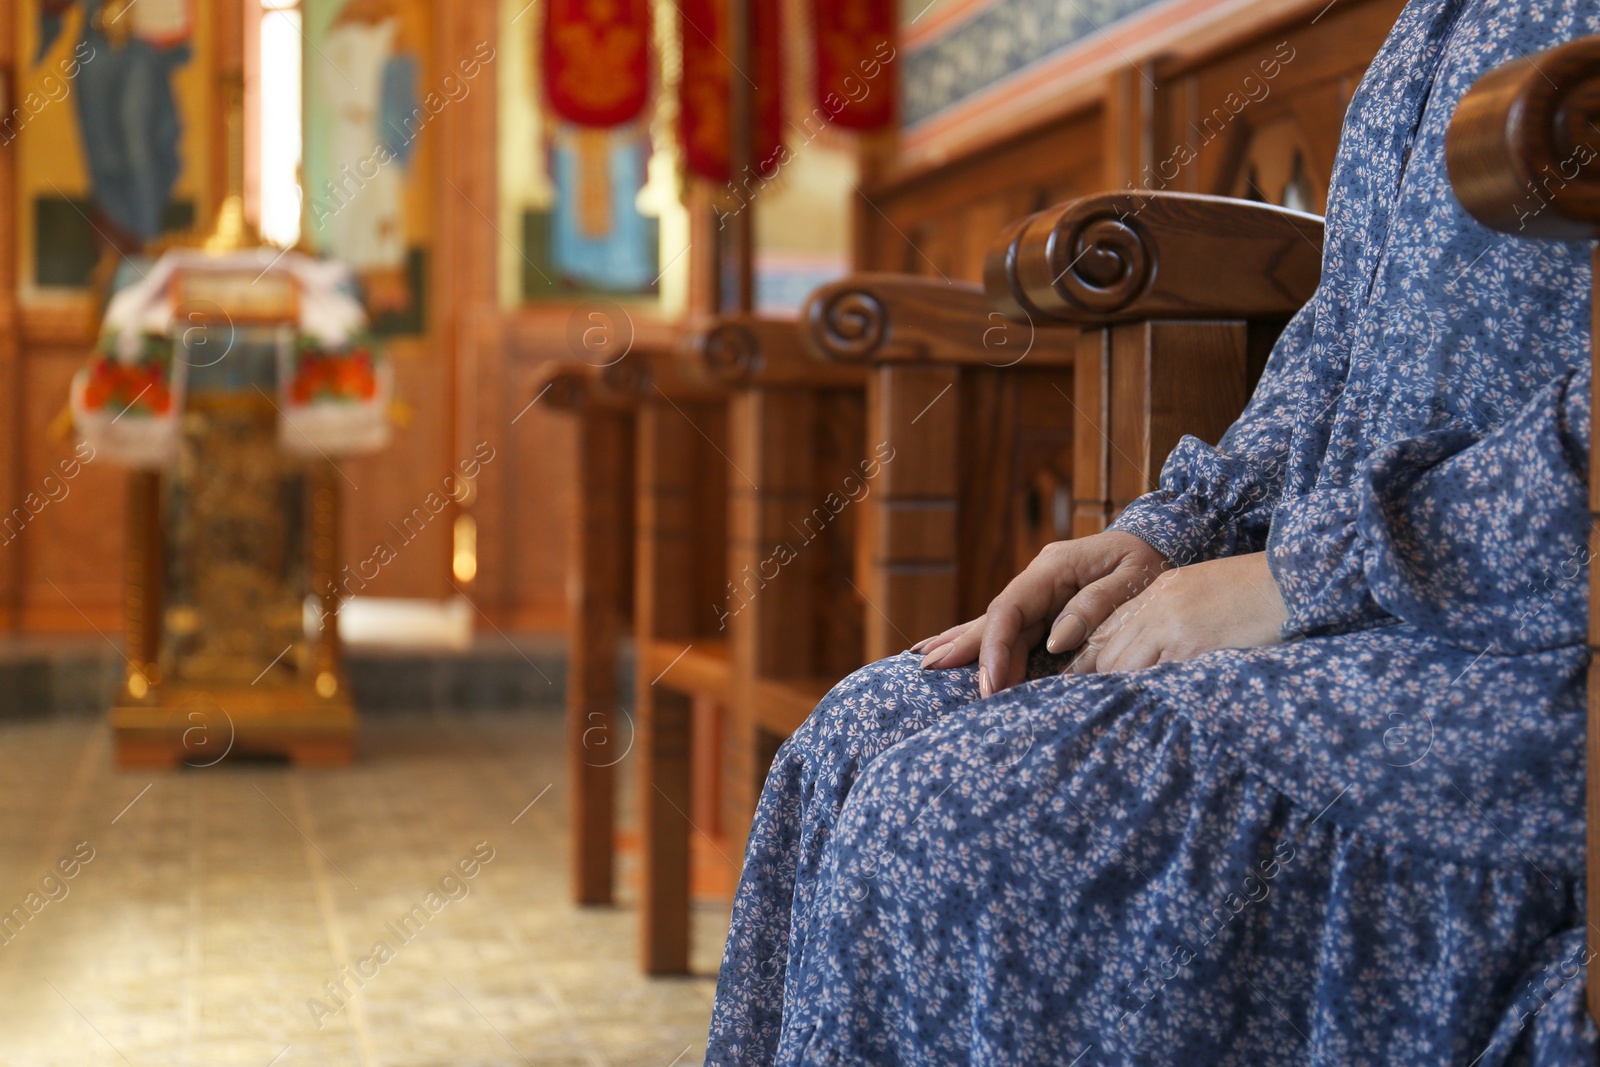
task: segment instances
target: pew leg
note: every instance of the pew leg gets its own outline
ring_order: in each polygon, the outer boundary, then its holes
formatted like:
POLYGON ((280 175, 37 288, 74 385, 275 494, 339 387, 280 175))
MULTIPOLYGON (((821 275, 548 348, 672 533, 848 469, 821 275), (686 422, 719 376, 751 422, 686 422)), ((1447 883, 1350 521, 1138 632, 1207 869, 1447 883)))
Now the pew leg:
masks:
POLYGON ((619 735, 615 713, 592 708, 575 715, 568 715, 568 773, 571 789, 569 822, 572 841, 574 899, 580 905, 607 905, 612 903, 614 878, 615 768, 607 761, 619 735), (596 742, 601 736, 608 740, 604 746, 596 742))
POLYGON ((689 967, 690 899, 690 769, 692 698, 654 685, 641 685, 638 699, 640 760, 639 804, 642 853, 641 910, 643 970, 652 975, 687 974, 689 967))

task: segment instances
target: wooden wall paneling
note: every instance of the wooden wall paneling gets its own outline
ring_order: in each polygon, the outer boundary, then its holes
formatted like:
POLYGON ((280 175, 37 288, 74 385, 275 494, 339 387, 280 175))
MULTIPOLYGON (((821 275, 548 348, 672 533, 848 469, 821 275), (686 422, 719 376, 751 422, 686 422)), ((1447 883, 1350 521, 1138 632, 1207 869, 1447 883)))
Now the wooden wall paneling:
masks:
MULTIPOLYGON (((83 465, 76 478, 64 483, 65 495, 41 508, 9 547, 0 546, 0 551, 16 553, 21 574, 22 628, 30 631, 94 634, 97 630, 114 640, 121 631, 127 472, 100 456, 83 465)), ((45 496, 45 478, 59 475, 59 464, 72 457, 75 443, 71 438, 52 438, 50 428, 65 403, 71 377, 85 359, 85 348, 29 349, 23 359, 23 382, 18 423, 9 428, 23 456, 21 482, 8 508, 22 503, 30 492, 45 496)))
POLYGON ((1068 116, 974 157, 955 160, 938 169, 888 184, 865 187, 860 208, 854 260, 863 271, 887 271, 975 282, 981 275, 982 254, 994 232, 1013 217, 1040 207, 1051 198, 1093 191, 1102 183, 1103 126, 1098 107, 1068 116))
MULTIPOLYGON (((496 626, 518 629, 521 621, 510 618, 516 604, 511 581, 519 556, 512 511, 518 499, 514 480, 507 475, 519 465, 518 426, 510 420, 529 414, 536 399, 545 401, 547 409, 557 406, 538 396, 543 387, 526 389, 532 369, 521 362, 508 318, 484 309, 462 325, 462 345, 457 355, 456 377, 461 385, 452 451, 458 464, 480 447, 492 449, 493 461, 480 467, 462 504, 476 522, 476 573, 470 588, 470 599, 496 626)), ((570 509, 568 499, 553 502, 558 513, 552 516, 558 526, 570 509)), ((564 424, 576 421, 571 418, 557 421, 564 424)))
POLYGON ((1392 27, 1403 0, 1369 0, 1363 3, 1336 6, 1316 21, 1300 20, 1270 27, 1248 39, 1226 43, 1220 50, 1156 66, 1162 101, 1158 102, 1151 187, 1252 197, 1247 177, 1255 166, 1262 198, 1279 204, 1296 150, 1311 188, 1309 210, 1324 211, 1329 174, 1350 92, 1392 27))
POLYGON ((381 453, 341 458, 343 504, 341 518, 342 564, 349 564, 354 575, 357 563, 372 557, 379 545, 388 545, 394 556, 369 582, 357 576, 349 587, 356 595, 443 599, 455 594, 450 571, 456 506, 445 479, 459 476, 458 463, 474 458, 472 448, 452 448, 449 408, 438 401, 450 391, 450 368, 422 339, 394 338, 386 345, 395 371, 397 389, 412 411, 407 420, 394 428, 390 444, 381 453))
MULTIPOLYGON (((408 396, 421 420, 438 428, 429 455, 419 463, 419 470, 448 470, 469 455, 475 442, 503 440, 509 429, 497 404, 490 410, 479 404, 483 353, 474 347, 483 320, 497 313, 498 244, 505 239, 494 221, 499 214, 497 153, 498 85, 495 62, 488 62, 467 93, 452 102, 428 128, 432 151, 423 153, 421 180, 429 191, 431 204, 427 322, 428 359, 436 365, 428 391, 408 396)), ((434 0, 431 9, 432 38, 424 78, 434 82, 497 44, 500 14, 496 4, 434 0)), ((416 577, 430 596, 452 595, 456 590, 449 569, 451 546, 447 541, 435 580, 416 577)), ((453 539, 453 524, 463 508, 454 502, 441 517, 443 530, 453 539)), ((496 583, 487 581, 460 588, 477 604, 481 589, 496 583)), ((504 616, 503 587, 484 598, 504 616)), ((503 564, 497 576, 492 571, 484 578, 505 580, 503 564)), ((504 531, 481 530, 479 535, 504 536, 504 531)), ((496 477, 509 477, 509 472, 495 471, 496 477)))
MULTIPOLYGON (((17 304, 18 271, 17 151, 15 141, 0 144, 0 521, 20 502, 23 460, 19 433, 21 396, 23 388, 19 311, 17 304)), ((0 572, 0 630, 14 630, 20 625, 22 612, 22 572, 20 556, 0 525, 0 572)), ((0 18, 0 86, 14 96, 17 84, 16 73, 20 60, 15 17, 0 18)))

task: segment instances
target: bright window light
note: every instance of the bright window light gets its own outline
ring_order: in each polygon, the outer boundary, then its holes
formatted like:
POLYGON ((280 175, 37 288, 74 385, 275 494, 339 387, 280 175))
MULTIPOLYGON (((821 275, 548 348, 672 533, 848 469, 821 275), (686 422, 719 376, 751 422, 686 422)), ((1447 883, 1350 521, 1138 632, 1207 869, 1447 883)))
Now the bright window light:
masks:
POLYGON ((263 10, 259 33, 260 111, 259 138, 257 150, 260 172, 260 233, 264 240, 284 248, 295 245, 300 238, 302 194, 299 177, 302 157, 302 16, 297 0, 261 0, 263 10))

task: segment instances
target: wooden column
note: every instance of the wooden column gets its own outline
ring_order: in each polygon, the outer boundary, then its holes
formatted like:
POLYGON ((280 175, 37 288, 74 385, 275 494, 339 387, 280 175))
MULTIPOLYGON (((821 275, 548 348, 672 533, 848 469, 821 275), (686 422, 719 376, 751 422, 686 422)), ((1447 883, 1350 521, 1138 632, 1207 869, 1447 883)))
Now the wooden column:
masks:
POLYGON ((308 557, 313 595, 320 597, 322 610, 322 629, 314 648, 316 683, 320 690, 329 684, 324 677, 336 684, 342 682, 342 648, 339 636, 338 614, 342 605, 337 591, 340 565, 342 477, 331 459, 307 464, 308 557))
MULTIPOLYGON (((0 125, 0 520, 23 500, 23 452, 20 432, 23 379, 20 344, 20 320, 17 300, 18 268, 17 140, 4 141, 12 134, 0 125)), ((18 629, 22 623, 22 556, 17 544, 0 543, 0 629, 18 629)), ((5 102, 5 115, 16 106, 18 56, 15 14, 0 19, 0 84, 12 97, 5 102)), ((7 537, 0 526, 0 542, 7 537)))
POLYGON ((1215 444, 1248 402, 1247 325, 1241 321, 1145 321, 1109 328, 1111 353, 1109 423, 1109 512, 1113 516, 1133 500, 1157 487, 1165 459, 1186 433, 1215 444))
POLYGON ((158 471, 138 470, 127 474, 127 539, 125 544, 124 639, 127 664, 124 686, 135 699, 142 699, 159 677, 158 663, 161 628, 163 574, 161 500, 161 475, 158 471))
POLYGON ((736 393, 730 407, 730 455, 738 469, 730 475, 728 571, 736 586, 747 587, 747 575, 757 583, 752 594, 732 601, 728 628, 734 689, 727 724, 725 821, 732 846, 741 853, 774 747, 763 727, 763 679, 809 679, 815 671, 812 625, 821 607, 815 583, 816 555, 802 542, 808 514, 817 505, 814 474, 816 463, 813 435, 818 406, 816 392, 800 388, 754 387, 736 393))
POLYGON ((569 567, 569 603, 567 700, 569 825, 573 840, 573 895, 578 904, 608 904, 613 902, 614 882, 615 768, 630 740, 620 716, 617 649, 627 626, 633 477, 633 422, 631 414, 588 406, 578 417, 577 467, 569 567))
POLYGON ((912 643, 957 622, 957 506, 960 492, 959 409, 954 392, 961 371, 952 365, 886 364, 871 369, 867 397, 867 440, 871 443, 894 441, 894 458, 885 464, 873 493, 864 500, 858 571, 864 578, 863 593, 866 600, 866 657, 869 662, 901 651, 912 643))
POLYGON ((688 650, 694 643, 695 552, 697 485, 704 472, 698 466, 699 439, 694 424, 665 404, 642 407, 637 422, 637 515, 635 623, 637 658, 635 685, 639 759, 637 798, 642 846, 641 929, 642 967, 649 974, 687 973, 689 952, 690 774, 692 699, 686 692, 658 683, 658 672, 672 669, 649 654, 656 641, 682 641, 688 650))
POLYGON ((1110 329, 1087 329, 1080 335, 1074 376, 1074 451, 1072 536, 1082 537, 1103 531, 1111 520, 1111 447, 1110 424, 1112 346, 1110 329))

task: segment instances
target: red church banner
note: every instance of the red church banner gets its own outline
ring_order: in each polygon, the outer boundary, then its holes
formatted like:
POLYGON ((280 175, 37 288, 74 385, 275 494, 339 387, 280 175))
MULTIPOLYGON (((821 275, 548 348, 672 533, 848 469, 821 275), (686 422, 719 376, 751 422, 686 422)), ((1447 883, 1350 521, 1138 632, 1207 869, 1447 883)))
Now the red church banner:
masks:
POLYGON ((546 97, 552 110, 564 120, 587 127, 610 127, 631 121, 642 113, 649 99, 651 14, 649 0, 546 0, 548 7, 544 25, 542 53, 546 97))
POLYGON ((815 76, 818 105, 841 127, 873 131, 890 125, 895 117, 896 79, 890 65, 897 54, 894 45, 897 13, 894 0, 814 0, 816 51, 815 76))
MULTIPOLYGON (((742 77, 730 67, 731 46, 727 39, 727 0, 680 0, 682 47, 679 129, 688 171, 719 182, 733 180, 730 170, 730 77, 742 77)), ((752 174, 768 179, 782 162, 782 73, 778 0, 749 0, 752 20, 751 63, 742 76, 751 83, 755 124, 752 147, 752 174)))

